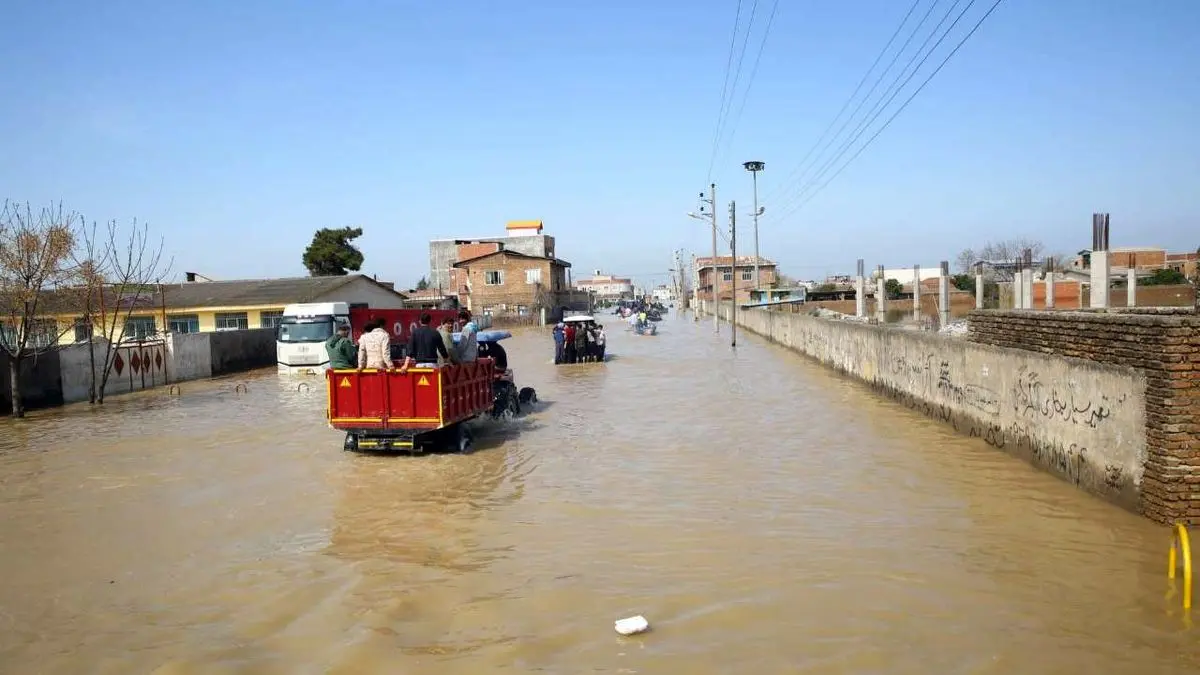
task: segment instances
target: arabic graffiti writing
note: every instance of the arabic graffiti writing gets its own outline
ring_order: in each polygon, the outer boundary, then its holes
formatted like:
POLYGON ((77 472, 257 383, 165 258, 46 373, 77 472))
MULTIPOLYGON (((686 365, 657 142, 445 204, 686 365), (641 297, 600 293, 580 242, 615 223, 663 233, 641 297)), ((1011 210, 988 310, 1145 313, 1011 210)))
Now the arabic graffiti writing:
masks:
MULTIPOLYGON (((1039 415, 1048 419, 1054 419, 1094 428, 1111 416, 1113 411, 1107 396, 1101 394, 1097 396, 1098 401, 1081 395, 1077 396, 1074 385, 1057 385, 1049 386, 1043 383, 1039 372, 1022 365, 1018 372, 1018 378, 1011 391, 1013 409, 1018 415, 1025 416, 1039 415)), ((1116 403, 1123 403, 1126 397, 1121 394, 1116 403)))

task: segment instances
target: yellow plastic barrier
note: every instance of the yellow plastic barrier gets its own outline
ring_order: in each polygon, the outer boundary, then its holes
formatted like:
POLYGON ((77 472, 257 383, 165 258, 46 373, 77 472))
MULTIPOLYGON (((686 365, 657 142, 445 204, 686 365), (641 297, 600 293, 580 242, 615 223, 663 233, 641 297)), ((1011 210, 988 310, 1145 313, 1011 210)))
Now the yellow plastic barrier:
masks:
POLYGON ((1186 527, 1181 523, 1176 523, 1169 552, 1169 562, 1168 579, 1175 579, 1177 567, 1177 548, 1181 553, 1184 583, 1183 596, 1183 609, 1190 609, 1192 602, 1192 560, 1189 536, 1186 527))

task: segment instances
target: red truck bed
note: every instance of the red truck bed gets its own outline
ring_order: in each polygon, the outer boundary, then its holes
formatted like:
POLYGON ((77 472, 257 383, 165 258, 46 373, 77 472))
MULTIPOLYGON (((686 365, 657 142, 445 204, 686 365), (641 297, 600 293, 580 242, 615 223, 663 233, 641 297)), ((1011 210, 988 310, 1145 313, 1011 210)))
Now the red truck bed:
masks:
POLYGON ((494 363, 492 359, 480 359, 474 362, 437 368, 411 368, 403 375, 397 370, 327 370, 328 419, 332 427, 354 433, 369 434, 373 432, 383 435, 426 432, 453 425, 489 411, 493 404, 494 363))

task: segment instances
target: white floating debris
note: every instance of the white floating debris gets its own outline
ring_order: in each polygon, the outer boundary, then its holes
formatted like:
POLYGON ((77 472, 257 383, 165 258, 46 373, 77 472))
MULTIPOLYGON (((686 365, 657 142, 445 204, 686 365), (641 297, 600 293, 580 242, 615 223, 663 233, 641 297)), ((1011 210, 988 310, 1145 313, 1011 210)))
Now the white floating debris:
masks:
POLYGON ((649 628, 649 623, 645 617, 640 615, 615 621, 615 629, 617 633, 628 636, 644 632, 649 628))

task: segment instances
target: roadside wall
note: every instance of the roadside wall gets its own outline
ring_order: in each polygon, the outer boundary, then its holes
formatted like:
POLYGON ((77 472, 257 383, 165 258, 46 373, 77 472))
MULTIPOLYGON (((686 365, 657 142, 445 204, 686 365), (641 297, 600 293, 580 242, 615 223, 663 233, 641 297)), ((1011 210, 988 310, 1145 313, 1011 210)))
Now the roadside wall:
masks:
MULTIPOLYGON (((59 376, 59 356, 57 352, 51 351, 40 354, 35 358, 27 358, 22 361, 22 398, 26 409, 33 409, 63 404, 63 386, 59 376)), ((11 376, 11 362, 8 354, 0 354, 0 414, 5 415, 11 414, 12 408, 10 376, 11 376)))
POLYGON ((211 377, 213 372, 212 365, 211 343, 209 337, 212 333, 193 333, 187 334, 173 333, 168 336, 168 349, 171 355, 170 365, 168 374, 170 381, 174 382, 211 377))
MULTIPOLYGON (((1190 309, 1140 309, 1113 311, 987 311, 971 313, 968 318, 968 339, 982 345, 993 345, 1019 351, 1085 359, 1089 362, 1125 367, 1138 373, 1145 384, 1143 427, 1140 433, 1146 444, 1146 459, 1141 494, 1141 510, 1150 518, 1162 522, 1200 523, 1200 318, 1190 309)), ((1046 387, 1059 387, 1057 382, 1047 381, 1046 387)))
MULTIPOLYGON (((201 379, 271 365, 276 361, 275 329, 252 329, 248 330, 169 335, 166 340, 121 346, 116 349, 104 396, 121 394, 188 380, 201 379)), ((88 400, 93 381, 88 344, 75 344, 39 355, 36 361, 29 359, 23 365, 25 372, 22 384, 26 409, 34 409, 88 400)), ((0 415, 11 411, 9 388, 9 363, 6 356, 0 356, 0 415)), ((107 343, 98 337, 93 344, 97 364, 95 382, 99 384, 107 343)))
MULTIPOLYGON (((113 356, 113 366, 105 387, 105 396, 126 393, 167 384, 170 357, 166 345, 161 341, 156 341, 117 347, 113 356)), ((92 378, 90 374, 91 361, 88 344, 75 344, 58 350, 60 374, 63 385, 63 402, 88 401, 92 378)), ((98 387, 106 354, 107 341, 98 337, 93 344, 96 363, 96 383, 98 387)))
MULTIPOLYGON (((1083 488, 1130 508, 1138 508, 1146 456, 1145 427, 1145 378, 1134 369, 981 344, 931 333, 757 309, 738 311, 738 325, 862 380, 901 402, 960 431, 1020 457, 1083 488)), ((727 320, 730 309, 725 305, 720 312, 727 320)))
POLYGON ((277 360, 276 332, 273 328, 232 331, 223 331, 198 334, 209 338, 211 376, 227 374, 275 364, 277 360))

